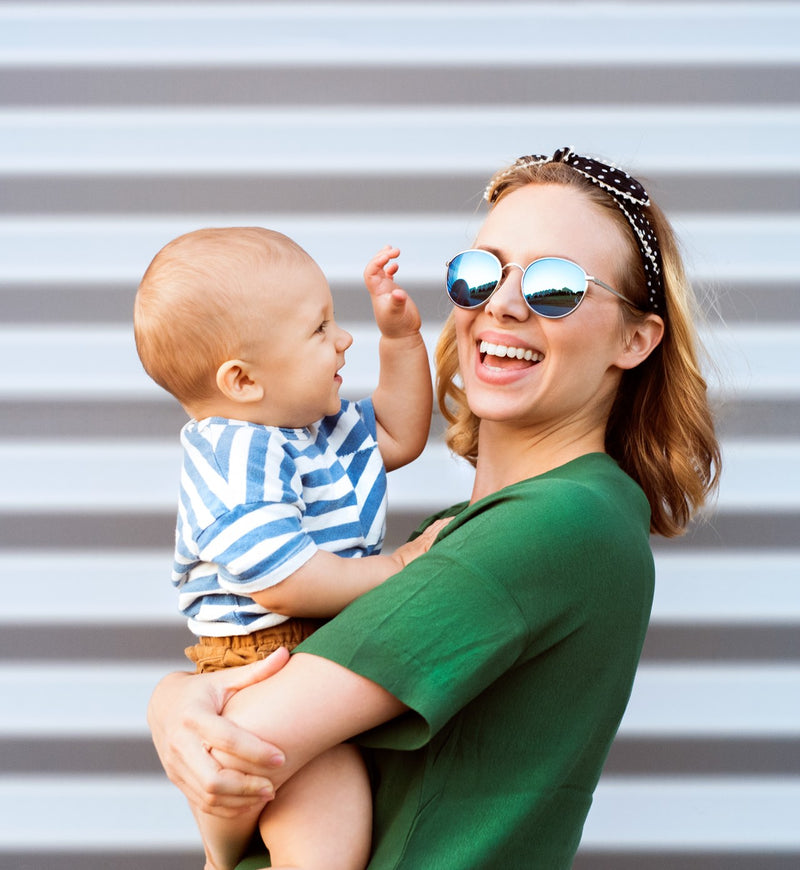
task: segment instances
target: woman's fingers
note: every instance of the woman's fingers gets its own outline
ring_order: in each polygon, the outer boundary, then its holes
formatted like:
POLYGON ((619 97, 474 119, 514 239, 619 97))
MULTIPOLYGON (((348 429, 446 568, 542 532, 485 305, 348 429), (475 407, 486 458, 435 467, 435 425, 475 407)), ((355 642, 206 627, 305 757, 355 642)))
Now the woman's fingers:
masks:
POLYGON ((285 665, 289 657, 287 650, 279 650, 267 659, 249 666, 234 668, 207 675, 172 674, 164 678, 156 688, 151 699, 149 717, 154 743, 169 778, 183 791, 190 803, 206 812, 223 816, 234 815, 273 798, 274 790, 269 774, 284 763, 285 757, 280 748, 267 743, 222 716, 225 704, 239 691, 271 677, 285 665), (220 764, 219 756, 227 761, 220 764))

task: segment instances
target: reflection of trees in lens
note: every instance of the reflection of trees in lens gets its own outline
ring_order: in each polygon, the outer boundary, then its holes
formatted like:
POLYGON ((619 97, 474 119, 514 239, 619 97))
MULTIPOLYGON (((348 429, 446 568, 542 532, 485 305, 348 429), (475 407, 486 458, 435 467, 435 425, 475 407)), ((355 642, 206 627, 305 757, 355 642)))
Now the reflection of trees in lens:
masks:
POLYGON ((488 298, 496 287, 498 282, 493 280, 470 289, 470 295, 474 298, 478 298, 482 300, 488 298))
POLYGON ((555 310, 564 309, 570 309, 575 308, 582 297, 582 293, 574 291, 567 286, 560 288, 544 288, 527 295, 527 299, 532 305, 544 308, 550 308, 555 310))

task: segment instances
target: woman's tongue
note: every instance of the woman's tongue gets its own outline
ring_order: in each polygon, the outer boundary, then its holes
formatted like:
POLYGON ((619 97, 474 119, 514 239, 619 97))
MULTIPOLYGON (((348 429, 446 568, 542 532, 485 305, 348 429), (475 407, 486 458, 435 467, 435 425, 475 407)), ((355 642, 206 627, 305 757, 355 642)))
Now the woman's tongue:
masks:
POLYGON ((511 357, 507 355, 503 356, 498 356, 493 354, 485 353, 482 356, 482 364, 487 367, 496 369, 513 370, 521 369, 530 367, 534 365, 533 360, 519 359, 515 356, 511 357))

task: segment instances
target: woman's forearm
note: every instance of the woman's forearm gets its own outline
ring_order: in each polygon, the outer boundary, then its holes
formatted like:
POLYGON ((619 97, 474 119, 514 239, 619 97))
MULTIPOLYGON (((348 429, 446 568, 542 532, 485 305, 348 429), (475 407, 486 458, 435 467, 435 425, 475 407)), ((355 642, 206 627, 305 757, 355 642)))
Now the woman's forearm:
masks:
MULTIPOLYGON (((407 709, 400 701, 379 685, 329 660, 311 654, 297 653, 281 671, 266 681, 245 688, 230 699, 223 711, 225 717, 283 751, 286 762, 270 776, 276 788, 307 762, 329 748, 399 715, 407 709)), ((224 764, 236 765, 237 760, 217 754, 224 764)))

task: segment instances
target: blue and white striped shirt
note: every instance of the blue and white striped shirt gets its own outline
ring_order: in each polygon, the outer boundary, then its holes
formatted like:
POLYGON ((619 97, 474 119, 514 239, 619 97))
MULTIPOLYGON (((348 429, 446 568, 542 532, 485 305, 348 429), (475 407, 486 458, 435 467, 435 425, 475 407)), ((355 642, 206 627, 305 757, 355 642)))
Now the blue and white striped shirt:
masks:
POLYGON ((352 558, 378 553, 385 533, 386 505, 386 475, 376 442, 376 425, 371 400, 354 403, 343 400, 340 412, 303 429, 284 429, 222 418, 188 422, 180 434, 184 454, 172 581, 179 590, 179 606, 194 634, 209 636, 240 635, 281 623, 288 618, 259 607, 249 595, 279 583, 303 565, 319 548, 352 558))

